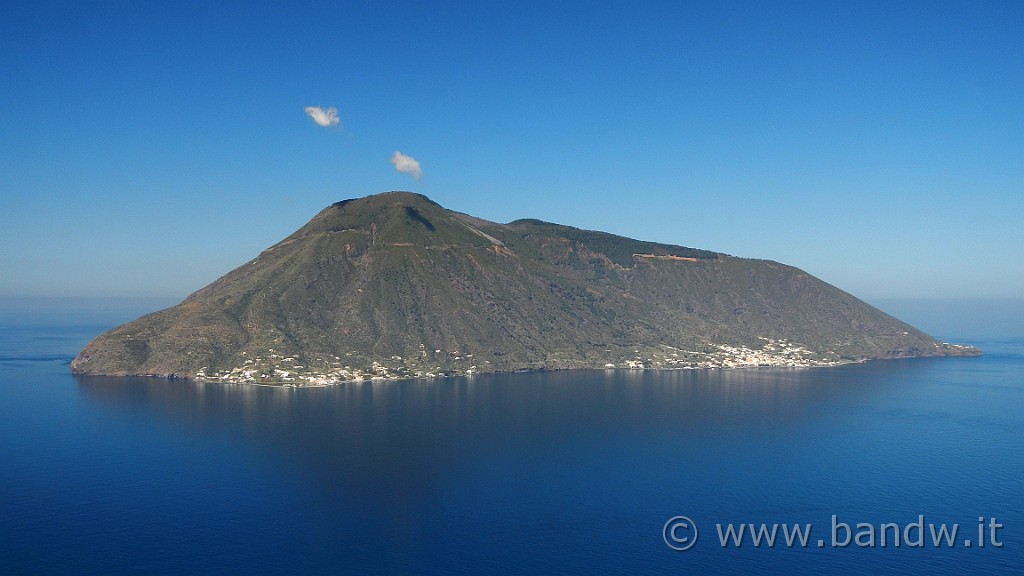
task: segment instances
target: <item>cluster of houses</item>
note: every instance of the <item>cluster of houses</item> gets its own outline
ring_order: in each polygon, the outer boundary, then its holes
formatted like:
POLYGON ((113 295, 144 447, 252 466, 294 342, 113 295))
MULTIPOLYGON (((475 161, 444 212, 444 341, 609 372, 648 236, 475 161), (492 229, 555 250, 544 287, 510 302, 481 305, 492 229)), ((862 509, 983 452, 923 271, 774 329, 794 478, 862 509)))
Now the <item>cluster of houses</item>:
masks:
POLYGON ((721 368, 774 367, 798 367, 829 366, 844 363, 841 359, 835 356, 823 357, 801 345, 782 339, 776 340, 760 337, 764 343, 761 348, 756 349, 741 345, 708 344, 704 351, 685 350, 664 345, 664 351, 656 351, 645 356, 638 351, 635 357, 618 362, 605 364, 605 368, 656 369, 698 369, 721 368))
MULTIPOLYGON (((297 387, 324 386, 353 381, 425 378, 460 375, 471 375, 479 371, 476 364, 455 370, 444 370, 439 366, 432 370, 409 367, 401 356, 393 356, 383 361, 374 361, 366 368, 353 368, 354 360, 348 359, 349 364, 339 356, 308 363, 322 368, 303 365, 297 357, 279 354, 272 348, 265 354, 245 359, 241 365, 228 370, 216 371, 201 370, 195 375, 198 380, 297 387)), ((798 344, 781 339, 760 338, 764 343, 761 348, 756 349, 741 345, 708 344, 703 352, 664 346, 659 350, 644 354, 637 350, 634 357, 621 359, 604 364, 605 369, 689 369, 767 367, 803 367, 837 365, 843 362, 837 357, 823 357, 798 344)), ((472 355, 452 352, 454 360, 472 360, 472 355)))

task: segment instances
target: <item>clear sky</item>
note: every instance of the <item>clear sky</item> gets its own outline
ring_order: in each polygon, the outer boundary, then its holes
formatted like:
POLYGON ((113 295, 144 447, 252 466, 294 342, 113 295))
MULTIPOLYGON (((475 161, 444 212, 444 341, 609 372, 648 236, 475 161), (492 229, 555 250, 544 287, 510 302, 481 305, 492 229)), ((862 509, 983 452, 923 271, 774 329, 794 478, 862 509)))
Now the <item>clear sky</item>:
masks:
POLYGON ((4 1, 0 5, 0 295, 131 296, 184 297, 288 235, 330 202, 391 190, 417 190, 449 208, 500 222, 526 217, 793 264, 863 298, 1016 298, 1024 296, 1024 2, 680 2, 174 2, 96 0, 61 3, 4 1))

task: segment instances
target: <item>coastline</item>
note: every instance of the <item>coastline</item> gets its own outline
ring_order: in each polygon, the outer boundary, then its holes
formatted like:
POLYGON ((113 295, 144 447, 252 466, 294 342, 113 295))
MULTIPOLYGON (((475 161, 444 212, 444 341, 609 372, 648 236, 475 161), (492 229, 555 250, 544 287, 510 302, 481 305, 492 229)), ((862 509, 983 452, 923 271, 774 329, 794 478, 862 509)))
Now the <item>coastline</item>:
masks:
POLYGON ((372 382, 422 381, 455 378, 470 378, 476 375, 490 375, 566 371, 651 371, 662 372, 696 370, 805 370, 881 361, 935 358, 976 357, 983 355, 982 351, 974 347, 943 342, 938 345, 943 349, 963 352, 956 354, 926 354, 854 359, 845 359, 797 362, 790 361, 746 363, 724 362, 714 364, 706 362, 699 365, 647 366, 639 364, 622 366, 609 365, 599 366, 590 365, 570 367, 545 366, 506 370, 486 370, 442 371, 437 373, 401 374, 389 371, 373 374, 353 374, 349 377, 338 378, 325 374, 318 374, 310 376, 297 375, 288 380, 260 379, 241 377, 232 371, 222 375, 208 375, 204 373, 195 375, 159 374, 105 374, 72 372, 76 375, 92 377, 140 377, 171 380, 185 380, 199 383, 230 384, 277 388, 323 388, 348 384, 372 382))

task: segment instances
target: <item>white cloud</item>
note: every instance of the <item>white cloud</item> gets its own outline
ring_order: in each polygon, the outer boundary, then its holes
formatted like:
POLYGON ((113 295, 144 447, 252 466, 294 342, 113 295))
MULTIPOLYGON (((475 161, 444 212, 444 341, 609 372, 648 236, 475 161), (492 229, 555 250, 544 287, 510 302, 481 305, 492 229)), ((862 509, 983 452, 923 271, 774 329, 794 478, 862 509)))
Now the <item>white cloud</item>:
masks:
POLYGON ((410 156, 405 155, 396 150, 390 160, 390 161, 395 167, 397 171, 404 173, 409 174, 419 181, 422 176, 422 170, 419 162, 410 156))
POLYGON ((340 120, 337 109, 333 107, 327 108, 312 106, 304 108, 305 113, 318 125, 324 127, 332 127, 336 126, 340 127, 340 120))

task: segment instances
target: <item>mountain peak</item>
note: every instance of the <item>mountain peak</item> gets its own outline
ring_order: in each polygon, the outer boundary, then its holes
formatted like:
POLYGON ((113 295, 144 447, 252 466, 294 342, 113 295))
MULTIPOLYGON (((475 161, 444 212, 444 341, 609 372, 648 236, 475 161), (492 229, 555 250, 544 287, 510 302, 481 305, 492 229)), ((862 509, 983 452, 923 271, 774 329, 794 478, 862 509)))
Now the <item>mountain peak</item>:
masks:
POLYGON ((331 206, 338 207, 342 207, 353 203, 377 205, 400 203, 412 206, 429 205, 439 207, 441 206, 424 195, 409 191, 390 191, 358 198, 348 199, 336 202, 331 206))
POLYGON ((330 233, 361 232, 371 246, 402 245, 408 244, 417 246, 440 245, 462 245, 483 246, 493 242, 470 223, 471 217, 448 210, 421 194, 403 191, 393 191, 337 202, 324 209, 307 224, 286 240, 291 240, 314 233, 330 233))

